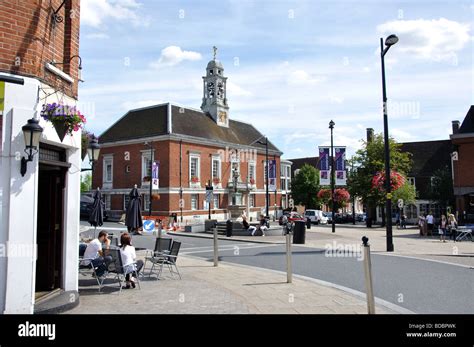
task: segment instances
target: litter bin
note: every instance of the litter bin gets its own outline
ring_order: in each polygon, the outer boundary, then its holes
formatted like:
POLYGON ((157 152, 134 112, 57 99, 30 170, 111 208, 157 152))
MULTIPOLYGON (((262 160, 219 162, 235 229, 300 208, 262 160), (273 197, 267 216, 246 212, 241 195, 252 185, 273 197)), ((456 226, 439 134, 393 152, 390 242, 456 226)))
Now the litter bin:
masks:
POLYGON ((307 229, 311 229, 311 219, 309 216, 306 220, 306 225, 307 229))
POLYGON ((226 235, 227 237, 231 237, 232 236, 233 228, 233 224, 232 220, 227 220, 226 225, 226 235))
POLYGON ((306 230, 304 221, 295 221, 294 223, 293 236, 293 244, 304 244, 305 242, 305 232, 306 230))

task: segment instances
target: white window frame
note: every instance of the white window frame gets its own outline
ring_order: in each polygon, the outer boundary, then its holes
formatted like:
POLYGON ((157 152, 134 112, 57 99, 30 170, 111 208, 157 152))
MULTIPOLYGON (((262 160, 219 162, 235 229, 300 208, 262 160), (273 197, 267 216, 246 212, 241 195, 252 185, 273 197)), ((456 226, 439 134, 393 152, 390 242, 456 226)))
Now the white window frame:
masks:
POLYGON ((103 183, 113 183, 113 157, 111 156, 104 156, 103 161, 103 183), (110 180, 107 179, 107 168, 110 163, 110 180))
POLYGON ((249 181, 250 183, 250 179, 254 179, 256 185, 256 165, 255 161, 249 161, 248 164, 248 175, 249 181))
POLYGON ((150 175, 147 175, 149 170, 150 170, 150 164, 146 162, 148 161, 151 161, 151 155, 150 151, 146 152, 145 150, 143 153, 142 151, 142 162, 141 160, 142 165, 141 174, 142 172, 141 179, 142 183, 150 183, 148 182, 143 182, 143 179, 145 176, 150 176, 150 181, 151 179, 151 173, 150 171, 150 175))
POLYGON ((149 201, 150 195, 148 194, 143 194, 143 211, 148 211, 149 209, 149 201))
POLYGON ((214 178, 219 178, 217 179, 221 180, 221 176, 222 168, 220 155, 213 155, 211 161, 211 176, 212 183, 214 178), (217 176, 214 176, 214 163, 217 162, 217 176))
POLYGON ((201 181, 200 172, 201 174, 200 165, 200 155, 191 153, 189 156, 189 166, 189 181, 191 182, 193 175, 191 174, 191 164, 193 159, 195 159, 197 160, 196 167, 196 175, 194 175, 194 176, 198 177, 200 183, 201 181))
POLYGON ((105 210, 106 210, 110 211, 111 209, 111 195, 109 194, 104 194, 104 204, 105 210))
POLYGON ((239 159, 233 158, 232 158, 230 162, 230 176, 229 181, 232 182, 233 182, 233 173, 234 163, 237 163, 237 165, 239 176, 240 178, 241 170, 241 164, 239 159))
POLYGON ((249 207, 251 208, 255 207, 255 201, 256 195, 254 194, 249 194, 249 207))
POLYGON ((130 198, 129 194, 123 194, 123 210, 126 211, 127 209, 127 205, 130 200, 130 198), (128 202, 127 200, 128 198, 128 202))
POLYGON ((214 194, 213 197, 213 203, 214 209, 219 209, 219 194, 214 194), (217 205, 216 203, 217 201, 217 205))
POLYGON ((194 211, 199 209, 199 198, 198 194, 191 194, 190 199, 191 200, 190 205, 191 210, 193 210, 194 211), (195 206, 193 206, 193 203, 195 203, 195 206))

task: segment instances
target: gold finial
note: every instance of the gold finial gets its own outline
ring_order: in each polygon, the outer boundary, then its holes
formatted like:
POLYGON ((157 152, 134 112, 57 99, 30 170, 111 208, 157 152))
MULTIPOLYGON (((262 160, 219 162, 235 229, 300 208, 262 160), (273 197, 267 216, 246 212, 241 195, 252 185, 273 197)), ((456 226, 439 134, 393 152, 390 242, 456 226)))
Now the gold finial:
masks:
POLYGON ((216 60, 217 50, 218 50, 216 46, 213 46, 213 52, 214 58, 212 59, 216 60))

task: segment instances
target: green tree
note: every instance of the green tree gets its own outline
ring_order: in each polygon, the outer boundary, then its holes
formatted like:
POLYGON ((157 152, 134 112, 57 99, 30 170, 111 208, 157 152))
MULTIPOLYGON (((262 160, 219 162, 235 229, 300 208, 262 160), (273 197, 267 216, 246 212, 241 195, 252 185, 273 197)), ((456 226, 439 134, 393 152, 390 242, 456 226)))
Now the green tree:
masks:
POLYGON ((320 190, 319 177, 319 171, 314 167, 310 165, 305 164, 294 177, 291 184, 292 190, 292 197, 294 201, 295 205, 304 205, 306 209, 319 209, 321 204, 320 200, 318 199, 317 194, 320 190))
POLYGON ((81 178, 81 193, 87 192, 91 190, 92 181, 92 177, 91 174, 87 173, 89 174, 83 175, 85 176, 81 178))
POLYGON ((405 184, 398 189, 393 193, 393 200, 395 203, 400 199, 404 200, 404 205, 412 204, 415 203, 416 199, 416 194, 415 187, 406 181, 405 184))
MULTIPOLYGON (((348 177, 347 185, 351 196, 356 196, 361 198, 363 202, 369 209, 379 206, 384 206, 386 199, 384 190, 372 189, 372 180, 375 174, 379 172, 384 172, 385 168, 385 158, 384 139, 383 134, 377 134, 370 143, 363 141, 363 146, 351 160, 351 164, 354 168, 348 177)), ((396 171, 405 176, 410 171, 412 163, 411 158, 411 154, 401 151, 401 144, 399 144, 391 137, 389 141, 390 155, 390 166, 391 170, 396 171)), ((404 192, 408 194, 409 188, 405 188, 404 192)))
POLYGON ((430 200, 442 206, 446 211, 449 206, 454 206, 455 202, 454 194, 453 189, 453 185, 452 174, 448 166, 441 169, 436 170, 433 174, 429 195, 430 200))

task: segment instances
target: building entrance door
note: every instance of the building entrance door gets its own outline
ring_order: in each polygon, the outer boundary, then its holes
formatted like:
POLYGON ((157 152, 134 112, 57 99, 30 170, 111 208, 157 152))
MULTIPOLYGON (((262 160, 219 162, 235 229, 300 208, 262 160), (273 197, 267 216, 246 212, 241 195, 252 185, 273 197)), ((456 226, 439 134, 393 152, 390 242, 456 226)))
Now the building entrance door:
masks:
POLYGON ((37 237, 36 285, 36 299, 56 289, 60 288, 62 284, 63 240, 64 227, 63 223, 64 217, 64 206, 65 168, 51 163, 46 164, 40 160, 39 169, 38 196, 37 237))

